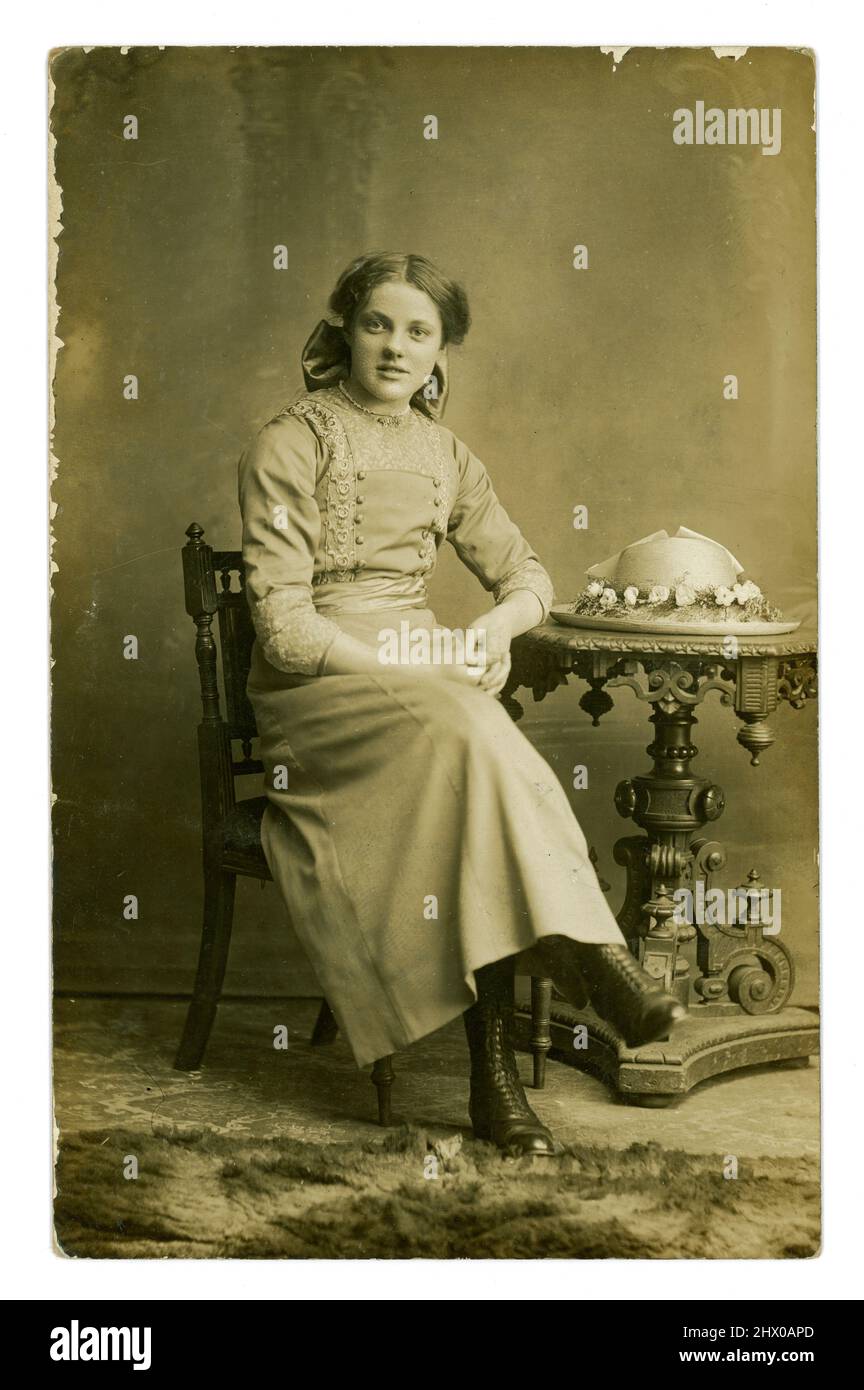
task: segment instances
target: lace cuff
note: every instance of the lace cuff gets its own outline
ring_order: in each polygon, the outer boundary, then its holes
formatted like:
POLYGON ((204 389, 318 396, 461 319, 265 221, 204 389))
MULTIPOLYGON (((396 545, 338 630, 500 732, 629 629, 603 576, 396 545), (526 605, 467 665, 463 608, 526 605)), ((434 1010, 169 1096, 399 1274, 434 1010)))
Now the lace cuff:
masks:
POLYGON ((547 570, 535 559, 527 559, 494 585, 492 590, 496 606, 509 594, 520 589, 526 589, 535 594, 542 606, 542 622, 547 618, 554 599, 552 582, 547 570))
POLYGON ((330 648, 341 631, 338 625, 317 612, 305 584, 274 589, 261 600, 251 602, 250 607, 256 635, 266 658, 277 669, 293 674, 321 675, 330 648))

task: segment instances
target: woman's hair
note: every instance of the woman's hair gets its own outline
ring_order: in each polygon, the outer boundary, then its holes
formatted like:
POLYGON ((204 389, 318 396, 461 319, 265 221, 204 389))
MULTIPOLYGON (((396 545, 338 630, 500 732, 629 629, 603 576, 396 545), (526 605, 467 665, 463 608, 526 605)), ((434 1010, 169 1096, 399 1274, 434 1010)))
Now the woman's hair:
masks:
POLYGON ((470 327, 470 315, 467 297, 461 285, 443 275, 436 266, 423 256, 376 251, 359 257, 343 271, 329 300, 329 309, 340 317, 342 326, 348 332, 352 331, 354 318, 376 286, 385 282, 402 281, 426 293, 438 308, 443 328, 442 346, 462 343, 470 327))

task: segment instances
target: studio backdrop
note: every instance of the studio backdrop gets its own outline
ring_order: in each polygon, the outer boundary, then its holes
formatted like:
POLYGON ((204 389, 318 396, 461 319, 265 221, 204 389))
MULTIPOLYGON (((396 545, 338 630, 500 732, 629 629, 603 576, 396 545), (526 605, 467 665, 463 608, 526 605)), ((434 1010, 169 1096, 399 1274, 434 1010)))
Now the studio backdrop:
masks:
MULTIPOLYGON (((62 991, 183 993, 191 987, 200 932, 201 882, 196 726, 200 711, 192 625, 184 610, 180 550, 193 520, 216 548, 240 548, 237 459, 257 429, 301 391, 300 353, 342 268, 365 250, 421 253, 467 287, 474 324, 463 346, 451 352, 446 423, 487 465, 500 499, 551 573, 559 602, 583 589, 586 568, 648 532, 685 525, 723 542, 788 617, 815 623, 816 568, 814 67, 811 55, 791 50, 379 49, 100 49, 63 51, 52 63, 58 226, 52 635, 56 987, 62 991), (782 145, 674 139, 677 111, 699 118, 700 108, 782 110, 782 145)), ((735 738, 735 715, 709 696, 698 709, 697 745, 730 806, 722 825, 729 882, 744 882, 751 868, 783 890, 783 936, 799 967, 793 1003, 817 1002, 818 808, 815 707, 773 715, 777 742, 754 768, 735 738)), ((611 800, 617 782, 650 763, 645 708, 625 689, 596 729, 578 703, 584 688, 572 684, 527 707, 522 727, 560 775, 618 909, 624 878, 610 851, 623 830, 611 800), (573 765, 588 767, 588 787, 573 788, 573 765)), ((273 888, 241 880, 227 993, 313 994, 319 989, 273 888)), ((430 593, 440 620, 465 625, 488 601, 446 545, 430 593)))

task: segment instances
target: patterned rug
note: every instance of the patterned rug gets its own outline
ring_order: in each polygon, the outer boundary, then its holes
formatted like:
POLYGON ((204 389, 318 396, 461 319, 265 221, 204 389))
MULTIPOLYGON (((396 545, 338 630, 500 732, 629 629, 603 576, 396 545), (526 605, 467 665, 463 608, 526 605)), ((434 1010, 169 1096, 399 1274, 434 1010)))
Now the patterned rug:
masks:
POLYGON ((103 1259, 144 1258, 586 1258, 807 1258, 819 1251, 819 1172, 810 1161, 768 1158, 740 1166, 736 1179, 723 1177, 723 1158, 667 1150, 655 1143, 638 1143, 624 1150, 572 1145, 553 1158, 506 1159, 492 1146, 460 1136, 434 1138, 407 1124, 367 1143, 317 1144, 281 1137, 256 1141, 197 1127, 143 1133, 120 1129, 79 1132, 61 1140, 56 1171, 55 1227, 65 1255, 103 1259))

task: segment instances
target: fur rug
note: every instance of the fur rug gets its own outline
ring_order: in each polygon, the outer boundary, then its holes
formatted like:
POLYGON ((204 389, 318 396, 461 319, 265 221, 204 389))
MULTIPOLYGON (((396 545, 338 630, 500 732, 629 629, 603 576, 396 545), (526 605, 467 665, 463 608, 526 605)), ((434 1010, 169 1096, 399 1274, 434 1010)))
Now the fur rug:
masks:
POLYGON ((723 1158, 670 1151, 655 1143, 635 1144, 625 1151, 572 1145, 553 1158, 507 1160, 492 1146, 457 1135, 438 1139, 408 1124, 365 1143, 316 1144, 284 1137, 253 1141, 202 1128, 141 1133, 123 1129, 80 1132, 61 1139, 56 1170, 55 1229, 60 1246, 67 1256, 98 1258, 594 1258, 807 1258, 819 1252, 819 1171, 808 1161, 765 1159, 740 1167, 737 1179, 723 1178, 723 1158))

